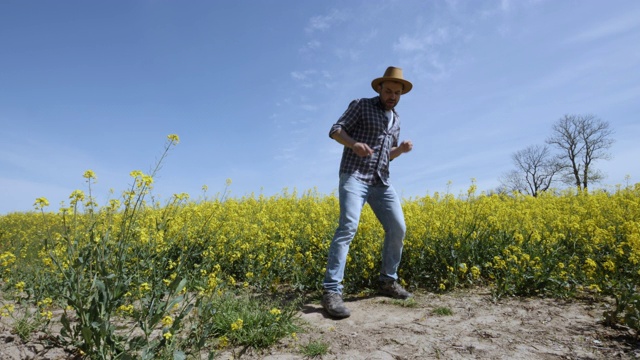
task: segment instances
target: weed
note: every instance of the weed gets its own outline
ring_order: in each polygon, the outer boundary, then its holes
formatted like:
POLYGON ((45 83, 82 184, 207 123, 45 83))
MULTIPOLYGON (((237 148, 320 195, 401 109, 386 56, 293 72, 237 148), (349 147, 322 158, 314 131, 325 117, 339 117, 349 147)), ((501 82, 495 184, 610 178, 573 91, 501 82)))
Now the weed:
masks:
POLYGON ((327 354, 329 349, 329 344, 321 341, 316 340, 312 341, 310 340, 308 343, 300 346, 300 352, 305 356, 311 358, 320 357, 327 354))
POLYGON ((453 311, 450 308, 446 307, 438 307, 434 309, 433 309, 432 313, 435 315, 442 316, 449 316, 453 315, 453 311))
POLYGON ((381 303, 390 304, 402 307, 410 308, 414 308, 418 306, 418 304, 416 301, 414 297, 412 297, 405 300, 397 299, 385 299, 381 301, 381 303))

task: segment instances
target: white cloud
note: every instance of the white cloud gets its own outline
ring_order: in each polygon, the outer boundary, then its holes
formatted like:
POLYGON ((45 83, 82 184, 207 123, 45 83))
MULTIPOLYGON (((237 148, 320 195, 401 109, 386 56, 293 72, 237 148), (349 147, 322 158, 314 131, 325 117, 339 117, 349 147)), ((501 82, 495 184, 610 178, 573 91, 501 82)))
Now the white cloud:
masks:
POLYGON ((425 44, 422 39, 415 37, 411 37, 406 35, 402 35, 394 45, 394 49, 399 51, 410 52, 417 51, 421 51, 425 49, 425 44))
POLYGON ((314 88, 317 84, 317 77, 318 71, 314 70, 306 70, 304 71, 295 71, 291 72, 291 76, 294 80, 298 82, 299 85, 305 88, 314 88))
POLYGON ((338 10, 333 10, 330 14, 322 16, 315 16, 310 19, 308 24, 305 30, 310 33, 317 31, 324 31, 329 30, 332 26, 345 20, 346 20, 346 15, 338 10))
POLYGON ((593 41, 621 34, 629 31, 640 26, 640 22, 638 20, 640 17, 640 13, 636 12, 632 12, 616 18, 610 19, 596 26, 575 35, 566 40, 567 43, 577 43, 593 41))
POLYGON ((315 50, 320 49, 322 45, 320 41, 316 40, 312 40, 308 42, 299 50, 302 53, 310 53, 314 51, 315 50))
POLYGON ((398 40, 393 46, 394 50, 405 52, 409 52, 424 51, 431 47, 448 43, 452 38, 450 29, 444 27, 440 27, 425 34, 421 34, 413 36, 407 35, 401 35, 398 40))
POLYGON ((300 104, 300 108, 306 111, 313 112, 318 110, 320 108, 316 105, 308 104, 302 104, 301 106, 300 104))
POLYGON ((298 148, 292 147, 291 148, 287 148, 281 149, 279 153, 278 154, 274 156, 274 159, 278 161, 290 161, 295 159, 296 158, 295 153, 297 149, 298 148))
POLYGON ((291 72, 291 76, 294 80, 303 81, 307 79, 310 73, 312 73, 312 71, 308 70, 306 71, 293 71, 291 72))
POLYGON ((319 87, 321 88, 330 89, 335 87, 335 82, 333 81, 333 77, 329 71, 325 70, 305 70, 303 71, 292 71, 290 74, 291 78, 297 82, 300 87, 307 88, 315 88, 319 87))
POLYGON ((511 8, 511 1, 509 0, 501 0, 500 9, 503 12, 508 12, 511 8))
POLYGON ((361 38, 361 43, 363 44, 368 43, 375 40, 379 38, 379 33, 378 29, 374 29, 376 28, 372 29, 367 33, 363 34, 361 38))
POLYGON ((346 60, 355 62, 359 60, 361 52, 355 49, 351 48, 347 49, 336 49, 335 48, 334 53, 338 58, 339 60, 344 61, 346 60))

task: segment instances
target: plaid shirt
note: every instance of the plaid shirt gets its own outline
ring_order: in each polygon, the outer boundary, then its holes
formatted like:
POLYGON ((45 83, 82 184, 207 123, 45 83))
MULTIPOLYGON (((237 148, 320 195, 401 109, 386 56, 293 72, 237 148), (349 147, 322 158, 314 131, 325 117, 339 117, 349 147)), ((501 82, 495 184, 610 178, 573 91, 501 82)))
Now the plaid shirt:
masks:
POLYGON ((400 122, 397 114, 393 109, 394 123, 388 130, 389 121, 382 106, 379 96, 372 98, 354 100, 350 103, 348 108, 331 128, 329 134, 330 138, 336 130, 342 128, 351 137, 358 142, 366 143, 374 152, 370 157, 360 157, 351 149, 345 146, 343 152, 340 167, 340 174, 352 174, 359 180, 370 185, 383 184, 388 185, 389 174, 390 152, 392 147, 397 147, 400 130, 400 122))

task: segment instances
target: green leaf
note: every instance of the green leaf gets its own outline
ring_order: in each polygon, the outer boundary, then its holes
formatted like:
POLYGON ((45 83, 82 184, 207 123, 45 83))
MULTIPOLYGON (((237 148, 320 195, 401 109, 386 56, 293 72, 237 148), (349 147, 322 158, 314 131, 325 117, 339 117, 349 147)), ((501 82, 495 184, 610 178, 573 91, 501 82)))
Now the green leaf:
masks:
POLYGON ((81 331, 82 337, 86 345, 91 346, 92 342, 92 338, 93 332, 90 327, 84 326, 81 331))
POLYGON ((186 286, 187 282, 186 278, 182 278, 176 277, 171 283, 168 288, 174 293, 180 292, 186 286))
POLYGON ((144 337, 142 336, 137 336, 128 341, 130 342, 129 343, 131 350, 136 350, 140 349, 146 345, 146 341, 144 337))
POLYGON ((63 313, 61 317, 61 323, 63 326, 63 330, 64 330, 69 333, 71 332, 70 322, 68 318, 66 313, 63 313))
POLYGON ((183 351, 179 350, 175 350, 173 354, 173 359, 176 360, 184 360, 186 359, 186 355, 183 351))
POLYGON ((175 298, 168 304, 167 309, 172 309, 173 307, 174 306, 179 303, 184 299, 184 295, 183 297, 182 295, 175 298))

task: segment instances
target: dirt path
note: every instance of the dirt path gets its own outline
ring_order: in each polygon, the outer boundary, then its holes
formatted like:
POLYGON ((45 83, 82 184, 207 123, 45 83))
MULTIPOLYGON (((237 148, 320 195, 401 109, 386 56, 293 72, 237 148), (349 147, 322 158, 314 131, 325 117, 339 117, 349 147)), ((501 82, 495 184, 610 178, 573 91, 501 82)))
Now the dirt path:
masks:
MULTIPOLYGON (((329 352, 321 359, 640 359, 640 345, 636 343, 628 330, 616 330, 603 326, 600 322, 606 303, 565 302, 549 299, 530 299, 510 298, 494 303, 489 292, 480 290, 465 290, 443 295, 427 294, 417 294, 414 307, 405 307, 392 300, 381 297, 348 300, 347 305, 352 310, 352 317, 341 320, 328 319, 319 304, 307 304, 300 315, 308 324, 308 332, 299 335, 297 343, 289 342, 281 347, 262 354, 244 354, 241 358, 282 360, 304 358, 299 352, 299 347, 312 341, 321 341, 330 344, 329 352), (452 311, 452 315, 436 315, 433 310, 444 308, 452 311)), ((227 353, 222 358, 229 358, 233 354, 227 353)))
MULTIPOLYGON (((634 339, 630 330, 609 328, 601 324, 602 314, 608 304, 602 302, 592 303, 574 300, 567 302, 549 299, 530 299, 510 298, 494 303, 489 292, 479 289, 458 291, 443 295, 418 293, 412 306, 403 306, 400 302, 381 297, 347 298, 347 304, 353 313, 349 319, 337 320, 328 318, 318 303, 311 303, 304 306, 300 314, 301 318, 306 324, 306 331, 298 333, 298 340, 286 339, 277 346, 265 351, 234 349, 218 353, 215 359, 268 359, 272 360, 305 359, 299 348, 311 341, 329 343, 329 350, 321 359, 572 359, 640 359, 640 345, 634 339), (439 308, 451 310, 452 315, 439 315, 434 312, 439 308)), ((20 344, 19 339, 0 323, 0 359, 64 359, 64 353, 56 349, 43 352, 42 346, 31 344, 20 344)))

